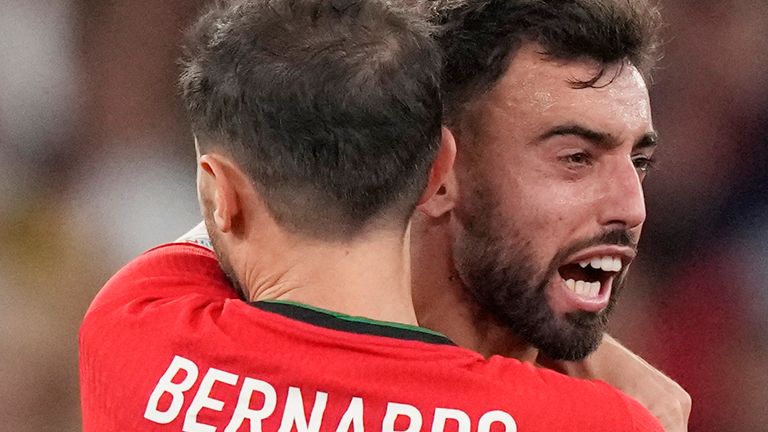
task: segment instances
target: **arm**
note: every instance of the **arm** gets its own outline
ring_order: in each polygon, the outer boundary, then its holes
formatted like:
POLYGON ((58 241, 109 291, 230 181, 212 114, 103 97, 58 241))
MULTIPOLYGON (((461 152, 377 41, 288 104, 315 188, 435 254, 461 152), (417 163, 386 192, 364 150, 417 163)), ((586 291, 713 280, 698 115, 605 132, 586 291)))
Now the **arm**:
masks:
POLYGON ((584 379, 604 381, 634 398, 643 405, 659 419, 667 432, 686 432, 692 403, 690 395, 678 384, 622 345, 612 337, 606 334, 597 350, 584 360, 577 362, 542 360, 542 364, 571 376, 584 379))
POLYGON ((109 280, 93 301, 82 322, 79 335, 79 357, 83 431, 155 430, 143 415, 149 396, 174 355, 188 352, 203 353, 214 352, 222 326, 231 321, 223 310, 230 310, 229 300, 237 300, 211 251, 192 244, 171 244, 158 247, 134 259, 109 280), (208 343, 203 349, 198 345, 204 342, 208 343))
MULTIPOLYGON (((602 380, 633 397, 659 419, 667 432, 682 432, 687 430, 687 423, 691 404, 690 397, 680 386, 621 345, 614 339, 606 334, 601 345, 589 358, 579 362, 560 362, 546 361, 546 366, 564 373, 572 377, 594 380, 602 380)), ((213 250, 204 222, 201 222, 175 241, 179 243, 192 243, 213 250)))

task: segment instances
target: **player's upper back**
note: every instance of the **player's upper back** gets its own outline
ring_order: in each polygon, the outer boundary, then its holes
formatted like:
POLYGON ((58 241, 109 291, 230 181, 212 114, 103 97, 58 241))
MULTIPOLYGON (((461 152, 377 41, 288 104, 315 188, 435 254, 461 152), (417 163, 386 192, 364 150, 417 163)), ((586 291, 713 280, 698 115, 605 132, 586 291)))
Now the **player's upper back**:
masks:
POLYGON ((603 383, 581 381, 512 360, 496 357, 489 360, 456 346, 443 336, 422 329, 361 319, 282 302, 245 303, 234 294, 211 252, 198 246, 177 244, 157 248, 136 259, 110 280, 91 306, 81 329, 81 373, 84 431, 138 430, 231 431, 247 430, 390 431, 586 431, 661 431, 657 422, 639 405, 603 383))

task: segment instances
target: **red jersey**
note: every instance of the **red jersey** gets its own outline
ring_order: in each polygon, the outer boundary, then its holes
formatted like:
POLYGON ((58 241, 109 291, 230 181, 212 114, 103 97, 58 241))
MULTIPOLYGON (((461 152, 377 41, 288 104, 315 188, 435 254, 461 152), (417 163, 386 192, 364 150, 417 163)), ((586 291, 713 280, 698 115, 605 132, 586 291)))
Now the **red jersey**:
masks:
POLYGON ((428 330, 352 317, 285 302, 246 303, 236 296, 210 250, 191 244, 171 244, 152 249, 126 266, 109 281, 91 304, 80 330, 80 373, 84 432, 137 431, 324 431, 441 432, 539 431, 580 432, 662 431, 661 426, 643 406, 604 383, 579 380, 500 356, 486 360, 478 354, 453 345, 449 339, 428 330))

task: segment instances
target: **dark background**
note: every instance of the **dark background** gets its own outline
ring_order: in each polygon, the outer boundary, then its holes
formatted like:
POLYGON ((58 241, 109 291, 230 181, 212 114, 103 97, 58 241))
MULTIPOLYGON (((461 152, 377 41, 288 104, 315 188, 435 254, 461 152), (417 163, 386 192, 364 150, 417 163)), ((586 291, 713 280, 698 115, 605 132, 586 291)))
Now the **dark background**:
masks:
MULTIPOLYGON (((194 184, 194 150, 174 84, 181 33, 203 2, 175 0, 0 0, 0 381, 0 431, 76 431, 80 429, 77 375, 77 329, 88 303, 109 276, 132 257, 155 244, 174 239, 199 220, 194 184)), ((768 38, 768 1, 667 0, 662 2, 666 23, 666 54, 652 89, 655 123, 661 134, 660 167, 646 182, 649 217, 641 245, 641 252, 613 322, 613 334, 686 386, 695 401, 690 431, 759 431, 768 425, 768 163, 768 38)))

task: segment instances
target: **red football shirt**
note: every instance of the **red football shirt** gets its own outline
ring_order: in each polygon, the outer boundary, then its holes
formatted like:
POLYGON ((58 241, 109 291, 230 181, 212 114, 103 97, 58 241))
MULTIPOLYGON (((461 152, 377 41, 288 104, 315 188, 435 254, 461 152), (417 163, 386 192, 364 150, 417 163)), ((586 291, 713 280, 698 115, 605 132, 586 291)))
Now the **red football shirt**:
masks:
POLYGON ((80 371, 84 431, 281 431, 434 431, 517 431, 526 432, 539 431, 662 431, 660 424, 642 406, 604 383, 579 380, 500 356, 485 360, 480 355, 453 345, 446 337, 423 329, 347 316, 285 302, 245 302, 237 298, 220 269, 212 251, 190 244, 172 244, 153 249, 127 265, 106 284, 88 310, 80 331, 80 371))

